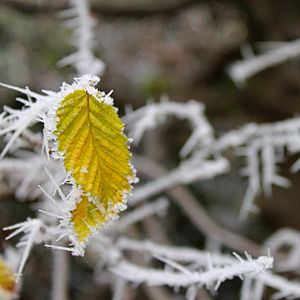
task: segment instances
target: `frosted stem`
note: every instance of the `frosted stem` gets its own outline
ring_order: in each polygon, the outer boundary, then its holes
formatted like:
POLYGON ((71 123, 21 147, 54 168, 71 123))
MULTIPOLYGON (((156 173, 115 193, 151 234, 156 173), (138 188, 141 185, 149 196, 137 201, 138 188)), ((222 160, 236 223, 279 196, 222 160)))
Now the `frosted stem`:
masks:
POLYGON ((68 291, 69 269, 69 255, 70 254, 65 251, 58 251, 54 249, 52 252, 53 254, 53 264, 52 285, 52 300, 67 300, 68 298, 68 291))

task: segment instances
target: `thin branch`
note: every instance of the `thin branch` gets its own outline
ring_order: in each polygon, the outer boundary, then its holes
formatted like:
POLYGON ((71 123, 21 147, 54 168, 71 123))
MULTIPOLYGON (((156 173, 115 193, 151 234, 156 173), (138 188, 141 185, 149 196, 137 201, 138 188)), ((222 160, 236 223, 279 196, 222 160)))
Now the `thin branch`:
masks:
POLYGON ((191 183, 197 180, 204 180, 213 178, 221 174, 226 173, 229 169, 227 160, 223 158, 220 158, 215 160, 200 160, 189 159, 183 162, 180 166, 164 176, 160 176, 152 181, 143 185, 142 187, 136 188, 131 201, 134 204, 140 201, 150 197, 156 195, 161 192, 168 190, 180 184, 186 184, 191 183))
POLYGON ((205 106, 201 103, 194 100, 189 100, 188 102, 182 103, 170 101, 168 97, 163 96, 159 103, 150 103, 143 107, 127 114, 122 119, 129 129, 129 134, 133 139, 134 143, 139 143, 146 131, 157 127, 166 121, 167 117, 174 116, 179 119, 183 119, 188 121, 192 130, 192 134, 186 142, 180 151, 180 156, 185 157, 189 155, 195 147, 195 145, 204 147, 212 143, 214 139, 214 131, 211 125, 208 121, 205 115, 205 106))
POLYGON ((69 273, 69 254, 65 251, 58 251, 54 249, 53 248, 52 254, 53 252, 53 266, 52 293, 52 299, 55 300, 67 300, 68 298, 67 293, 69 273))
POLYGON ((162 285, 187 287, 194 284, 209 287, 213 284, 216 284, 215 288, 218 288, 222 282, 237 276, 247 275, 253 273, 259 273, 264 271, 267 269, 272 268, 273 259, 269 257, 260 257, 257 259, 248 258, 248 260, 239 260, 233 265, 227 266, 223 268, 215 268, 201 273, 199 272, 177 272, 155 269, 144 268, 134 264, 124 261, 112 268, 112 272, 129 281, 137 283, 145 283, 149 285, 162 285))
POLYGON ((73 65, 76 70, 77 76, 82 76, 86 74, 102 75, 105 69, 105 63, 100 59, 96 58, 93 52, 94 32, 95 21, 90 14, 90 6, 89 1, 85 0, 70 0, 71 6, 73 7, 60 13, 64 17, 68 17, 68 22, 65 22, 74 30, 73 43, 76 49, 76 52, 71 54, 59 61, 59 66, 73 65))
MULTIPOLYGON (((246 250, 246 251, 255 256, 259 256, 262 252, 260 246, 254 242, 220 226, 214 222, 201 205, 188 190, 188 189, 182 186, 178 186, 166 192, 170 197, 183 211, 189 218, 196 228, 209 237, 216 240, 232 249, 242 252, 246 250)), ((168 173, 164 168, 154 161, 148 158, 135 156, 134 163, 138 170, 140 172, 151 178, 156 178, 164 175, 168 173)))
POLYGON ((17 247, 24 247, 24 250, 22 254, 21 260, 19 264, 16 280, 18 283, 18 281, 22 275, 24 268, 30 254, 32 248, 34 244, 40 243, 44 241, 47 235, 46 227, 41 220, 37 219, 32 219, 28 218, 27 221, 10 226, 3 228, 3 230, 14 230, 10 235, 6 237, 6 240, 10 239, 19 234, 24 232, 24 236, 21 239, 17 245, 17 247))
MULTIPOLYGON (((132 240, 124 237, 119 239, 117 243, 117 247, 123 251, 131 251, 144 253, 148 253, 154 256, 161 256, 177 262, 187 263, 196 262, 200 266, 207 266, 207 259, 208 251, 199 251, 191 248, 161 245, 150 241, 146 241, 132 240)), ((210 254, 211 259, 214 265, 219 266, 223 266, 232 264, 233 260, 232 256, 227 256, 223 254, 210 254)))
POLYGON ((127 228, 127 227, 140 221, 151 215, 156 214, 162 215, 165 214, 168 208, 169 204, 168 200, 162 197, 152 203, 146 204, 134 210, 129 212, 122 217, 116 224, 115 222, 115 228, 120 231, 124 232, 127 228))
POLYGON ((266 53, 257 56, 253 56, 240 61, 235 62, 229 66, 228 71, 229 75, 234 81, 237 85, 241 85, 245 83, 248 78, 272 66, 277 65, 286 61, 290 59, 294 59, 300 55, 300 39, 296 39, 296 40, 289 42, 283 44, 274 49, 270 50, 266 53))

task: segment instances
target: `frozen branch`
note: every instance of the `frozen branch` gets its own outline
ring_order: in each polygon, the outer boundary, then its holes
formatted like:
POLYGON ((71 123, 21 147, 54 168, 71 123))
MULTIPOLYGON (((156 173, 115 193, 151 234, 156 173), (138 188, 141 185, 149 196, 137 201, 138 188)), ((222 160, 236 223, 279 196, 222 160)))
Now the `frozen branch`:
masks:
POLYGON ((15 90, 24 94, 28 96, 28 99, 17 98, 16 101, 23 103, 23 109, 19 110, 8 107, 4 107, 4 112, 0 116, 0 136, 10 135, 9 140, 5 146, 1 153, 0 158, 3 158, 5 154, 9 151, 13 144, 22 133, 30 126, 40 121, 41 116, 47 109, 49 105, 48 97, 35 93, 26 88, 27 89, 20 88, 5 84, 0 83, 1 86, 9 88, 15 90), (36 99, 36 102, 32 102, 32 98, 36 99))
POLYGON ((259 140, 265 137, 269 137, 273 140, 277 137, 277 142, 282 144, 286 144, 291 152, 291 153, 295 153, 300 150, 300 117, 289 119, 282 121, 271 123, 263 124, 259 124, 251 123, 244 126, 238 129, 229 131, 213 141, 210 145, 199 151, 199 156, 203 157, 207 157, 213 153, 221 153, 229 149, 234 149, 246 144, 250 144, 252 141, 259 140))
POLYGON ((265 241, 265 247, 270 249, 274 254, 279 253, 282 247, 289 247, 287 253, 281 255, 279 261, 277 261, 275 266, 277 271, 284 272, 294 271, 298 271, 300 266, 300 232, 287 228, 285 228, 280 230, 275 233, 269 238, 265 241))
MULTIPOLYGON (((206 251, 201 251, 190 248, 170 246, 161 245, 148 241, 131 240, 126 238, 121 238, 116 245, 121 251, 130 251, 149 254, 153 257, 163 257, 167 260, 183 263, 199 268, 210 268, 205 273, 200 273, 201 277, 193 280, 202 280, 210 272, 227 272, 224 270, 229 270, 233 271, 237 266, 237 261, 232 256, 216 253, 209 253, 206 251)), ((263 294, 263 287, 268 286, 276 290, 278 298, 288 298, 286 297, 297 298, 300 296, 300 283, 287 280, 282 277, 269 272, 260 272, 252 271, 256 274, 237 272, 237 276, 241 276, 245 275, 244 285, 251 284, 250 286, 250 298, 246 297, 249 293, 244 291, 245 294, 243 300, 262 299, 258 296, 263 294), (253 297, 255 293, 256 298, 253 297)), ((186 286, 195 283, 192 279, 193 275, 187 274, 176 273, 165 270, 163 271, 144 269, 138 266, 126 263, 119 265, 113 268, 117 270, 118 275, 127 280, 138 283, 144 282, 151 285, 161 284, 165 284, 173 286, 183 286, 180 282, 184 280, 186 286), (167 279, 163 279, 170 275, 172 276, 167 279), (155 279, 157 275, 160 279, 155 279)), ((207 277, 211 278, 215 275, 211 275, 207 277)), ((268 259, 268 257, 263 257, 263 259, 268 259)), ((207 285, 207 284, 201 281, 202 284, 207 285)), ((196 272, 198 276, 200 274, 196 272)))
POLYGON ((38 186, 41 185, 47 190, 54 190, 49 184, 48 178, 44 171, 44 167, 47 167, 55 176, 59 180, 65 177, 65 172, 61 164, 53 160, 49 160, 41 155, 23 151, 25 152, 16 153, 17 158, 3 158, 0 162, 0 180, 5 180, 17 199, 24 200, 31 200, 36 199, 41 196, 41 192, 38 186))
POLYGON ((53 269, 52 290, 52 299, 55 300, 67 300, 68 298, 67 293, 68 295, 68 290, 69 268, 69 262, 68 264, 69 257, 68 253, 64 251, 61 251, 53 250, 53 269))
POLYGON ((258 155, 259 147, 254 143, 246 149, 245 154, 247 161, 247 167, 243 171, 243 175, 249 176, 248 186, 244 197, 240 211, 240 218, 245 219, 249 213, 255 209, 253 205, 255 198, 260 192, 260 168, 258 155))
POLYGON ((183 162, 179 167, 172 171, 167 175, 163 177, 156 179, 145 184, 141 187, 136 188, 134 192, 133 196, 131 200, 131 204, 133 204, 176 186, 180 184, 188 184, 193 182, 197 180, 204 180, 213 178, 218 175, 224 173, 228 171, 229 165, 227 160, 223 158, 221 158, 214 160, 209 160, 205 161, 194 159, 189 159, 183 162))
POLYGON ((17 281, 18 281, 23 272, 26 262, 30 254, 33 245, 38 244, 44 242, 47 238, 47 231, 45 226, 40 219, 30 219, 29 217, 27 221, 10 226, 3 228, 3 230, 14 230, 10 235, 6 237, 6 240, 10 239, 19 234, 24 232, 24 236, 21 239, 17 245, 17 247, 25 247, 22 255, 17 274, 17 281))
POLYGON ((230 76, 237 85, 241 85, 245 83, 248 78, 272 66, 277 65, 291 59, 297 58, 300 54, 300 39, 296 39, 296 40, 289 42, 283 44, 274 49, 272 49, 265 53, 260 55, 251 57, 246 59, 242 61, 238 61, 229 66, 228 71, 230 76))
POLYGON ((168 208, 169 204, 168 200, 164 198, 161 198, 151 203, 145 204, 142 206, 133 210, 133 211, 129 212, 122 217, 116 224, 115 222, 115 226, 119 231, 123 231, 127 229, 127 227, 140 221, 150 215, 157 214, 161 215, 165 215, 166 212, 168 208))
POLYGON ((126 288, 126 281, 121 278, 118 278, 115 283, 114 286, 113 295, 112 300, 122 300, 124 295, 124 292, 126 288))
POLYGON ((278 291, 274 296, 275 299, 281 299, 279 298, 288 299, 295 299, 300 297, 300 283, 298 282, 286 280, 286 279, 280 276, 267 272, 264 274, 262 274, 258 276, 257 280, 274 289, 278 291))
MULTIPOLYGON (((180 209, 187 217, 192 224, 197 228, 199 232, 203 233, 208 237, 217 241, 229 247, 230 248, 240 252, 246 251, 255 257, 261 255, 261 250, 259 245, 252 241, 244 237, 217 224, 201 205, 201 204, 185 186, 181 185, 182 186, 177 186, 170 190, 166 191, 168 196, 180 209)), ((149 178, 155 178, 164 176, 169 172, 155 161, 148 157, 142 156, 142 157, 135 155, 134 159, 134 163, 140 173, 144 174, 149 178)))
POLYGON ((160 103, 151 103, 137 110, 126 115, 123 120, 127 125, 130 131, 129 135, 133 137, 135 143, 140 143, 139 142, 146 131, 157 127, 166 121, 169 116, 174 116, 180 119, 188 120, 192 130, 192 134, 181 149, 180 154, 183 157, 187 156, 197 146, 204 147, 212 142, 213 136, 213 130, 204 113, 204 106, 202 103, 191 100, 185 103, 171 102, 167 97, 162 97, 160 103))
MULTIPOLYGON (((151 196, 182 183, 187 184, 194 181, 212 178, 229 170, 229 164, 223 157, 224 153, 229 149, 236 149, 243 147, 243 154, 247 160, 247 165, 243 173, 249 177, 249 182, 242 206, 240 216, 244 219, 252 211, 256 211, 252 204, 262 189, 268 197, 272 194, 272 186, 289 187, 289 181, 278 174, 277 165, 283 161, 285 148, 289 154, 300 153, 300 118, 295 118, 269 124, 249 124, 238 129, 229 131, 218 138, 214 137, 213 130, 204 114, 204 107, 199 103, 192 101, 185 103, 177 103, 162 99, 161 103, 153 103, 127 114, 124 119, 130 129, 130 133, 137 142, 142 138, 146 130, 155 128, 165 122, 168 116, 175 116, 179 118, 188 120, 192 128, 191 136, 183 147, 181 153, 183 157, 193 152, 192 157, 182 162, 180 166, 165 176, 136 189, 133 198, 133 203, 151 196), (213 161, 210 157, 221 157, 213 161)), ((293 172, 297 171, 300 166, 300 159, 291 167, 293 172)))
MULTIPOLYGON (((285 148, 289 154, 300 153, 300 118, 294 118, 283 121, 267 124, 249 124, 239 129, 230 131, 226 133, 219 138, 214 140, 211 144, 197 152, 197 156, 205 158, 214 153, 220 155, 228 149, 236 149, 243 147, 238 153, 246 157, 247 165, 243 173, 249 177, 249 182, 241 210, 240 216, 244 219, 253 208, 253 201, 259 194, 262 189, 269 195, 271 194, 271 188, 273 184, 282 187, 289 187, 289 181, 281 176, 277 172, 277 164, 282 162, 284 157, 283 153, 285 148), (262 163, 262 168, 259 167, 262 163)), ((296 172, 300 165, 299 160, 291 167, 291 172, 296 172)))
POLYGON ((270 287, 277 292, 272 295, 272 299, 299 299, 300 295, 300 282, 288 280, 281 276, 274 274, 270 272, 266 272, 255 276, 250 275, 246 277, 243 283, 242 291, 241 296, 241 300, 261 300, 265 298, 263 298, 264 290, 266 286, 270 287))
POLYGON ((193 272, 186 269, 181 269, 179 272, 146 268, 124 261, 115 267, 112 268, 111 271, 126 280, 136 283, 145 283, 149 285, 166 285, 174 287, 187 287, 195 284, 202 286, 210 287, 214 284, 216 289, 224 281, 232 278, 238 276, 248 275, 252 273, 258 274, 268 269, 272 268, 273 259, 269 257, 260 257, 257 259, 253 259, 249 257, 247 260, 238 259, 234 265, 222 267, 212 268, 204 272, 193 272))
POLYGON ((213 265, 220 266, 231 265, 235 261, 232 256, 221 254, 214 253, 210 254, 206 251, 200 251, 190 248, 171 246, 162 245, 148 241, 143 241, 133 240, 125 238, 121 238, 116 245, 120 250, 125 251, 131 251, 150 254, 152 256, 161 256, 169 259, 173 261, 188 263, 197 263, 197 266, 207 266, 208 253, 213 264, 213 265))
POLYGON ((72 8, 62 12, 61 15, 65 17, 71 17, 67 24, 74 30, 74 34, 73 43, 77 50, 76 52, 62 59, 59 63, 60 66, 73 65, 76 70, 77 76, 82 76, 86 74, 102 75, 105 69, 105 65, 103 61, 95 57, 93 53, 93 49, 94 35, 93 30, 95 23, 94 19, 90 16, 90 6, 88 0, 70 0, 71 5, 72 3, 72 8))

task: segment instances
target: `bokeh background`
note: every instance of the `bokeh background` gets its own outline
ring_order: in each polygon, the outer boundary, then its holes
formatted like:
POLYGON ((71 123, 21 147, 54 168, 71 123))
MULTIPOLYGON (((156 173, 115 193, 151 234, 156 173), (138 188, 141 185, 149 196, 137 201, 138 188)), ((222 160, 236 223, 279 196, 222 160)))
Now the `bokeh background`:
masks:
MULTIPOLYGON (((300 59, 294 59, 266 70, 249 79, 244 86, 238 88, 228 75, 228 66, 235 61, 241 59, 240 48, 246 44, 251 45, 255 53, 261 53, 262 42, 275 41, 290 41, 300 37, 300 2, 296 0, 275 1, 271 0, 227 0, 211 1, 189 0, 93 0, 92 11, 97 24, 95 32, 95 54, 106 62, 106 71, 101 80, 101 88, 106 91, 113 90, 115 102, 122 114, 126 105, 130 104, 134 108, 142 107, 148 101, 158 101, 161 95, 168 95, 172 100, 184 102, 190 99, 195 99, 205 103, 207 116, 218 134, 250 122, 269 122, 281 120, 297 115, 300 109, 300 59)), ((71 81, 75 73, 71 67, 59 68, 57 62, 74 51, 71 40, 72 32, 58 13, 68 6, 68 1, 58 0, 0 0, 0 81, 20 86, 29 86, 33 90, 39 91, 43 89, 58 90, 63 81, 71 81)), ((299 174, 291 175, 288 171, 294 157, 282 164, 282 173, 292 181, 292 187, 286 190, 274 187, 272 199, 258 198, 260 213, 249 217, 246 222, 238 223, 237 218, 247 182, 239 173, 243 162, 235 159, 231 173, 207 182, 188 186, 213 217, 219 223, 244 235, 259 243, 276 230, 283 227, 300 228, 299 174)), ((178 151, 190 132, 186 123, 172 120, 146 137, 140 149, 168 169, 178 165, 178 151)), ((50 283, 51 261, 44 249, 36 248, 26 270, 25 277, 23 299, 46 299, 49 293, 50 283)), ((109 291, 93 282, 90 268, 77 259, 72 264, 71 299, 110 299, 109 291)), ((175 244, 202 248, 205 241, 176 207, 172 207, 163 222, 175 244)), ((9 191, 1 184, 0 195, 0 228, 23 220, 33 212, 27 203, 16 202, 9 191)), ((239 280, 222 286, 215 299, 238 299, 239 280)), ((17 107, 13 100, 17 94, 1 87, 0 92, 0 104, 17 107)), ((135 299, 148 299, 141 291, 136 293, 135 299)), ((2 241, 5 234, 1 233, 2 241)))

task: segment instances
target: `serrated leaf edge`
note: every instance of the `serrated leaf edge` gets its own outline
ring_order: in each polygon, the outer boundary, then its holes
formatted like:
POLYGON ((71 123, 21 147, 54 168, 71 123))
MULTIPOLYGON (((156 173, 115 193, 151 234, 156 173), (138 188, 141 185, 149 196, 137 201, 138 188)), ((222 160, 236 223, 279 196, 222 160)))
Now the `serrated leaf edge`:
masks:
MULTIPOLYGON (((110 96, 111 93, 106 94, 95 88, 95 85, 99 83, 100 79, 96 76, 86 75, 80 78, 75 78, 74 83, 70 85, 65 83, 61 86, 61 91, 53 95, 53 103, 44 120, 45 127, 44 128, 44 144, 47 145, 47 150, 51 157, 61 161, 64 163, 64 153, 58 151, 58 140, 56 134, 55 135, 58 120, 57 113, 61 103, 68 95, 75 92, 75 91, 82 90, 95 97, 97 100, 109 105, 113 106, 113 100, 110 96)), ((72 187, 71 193, 74 195, 69 198, 68 208, 66 212, 64 212, 65 218, 60 221, 60 228, 68 232, 68 236, 71 244, 74 248, 72 252, 73 255, 83 255, 87 244, 91 238, 97 234, 101 228, 107 227, 114 220, 118 218, 118 213, 126 208, 127 199, 131 194, 133 184, 137 182, 136 171, 131 162, 129 161, 128 163, 133 175, 128 178, 129 190, 123 192, 122 202, 118 203, 107 212, 109 214, 107 220, 104 224, 99 224, 92 228, 90 236, 83 241, 80 242, 72 222, 72 212, 80 201, 82 197, 88 197, 88 200, 94 203, 99 199, 92 195, 83 193, 81 186, 77 184, 71 173, 69 181, 72 187)), ((131 140, 126 137, 123 130, 119 132, 128 139, 127 145, 129 151, 130 145, 131 140)), ((117 112, 117 108, 113 107, 116 110, 117 112)))

